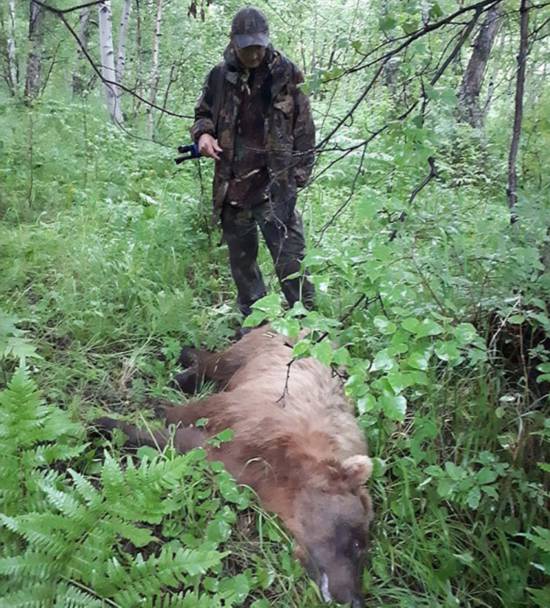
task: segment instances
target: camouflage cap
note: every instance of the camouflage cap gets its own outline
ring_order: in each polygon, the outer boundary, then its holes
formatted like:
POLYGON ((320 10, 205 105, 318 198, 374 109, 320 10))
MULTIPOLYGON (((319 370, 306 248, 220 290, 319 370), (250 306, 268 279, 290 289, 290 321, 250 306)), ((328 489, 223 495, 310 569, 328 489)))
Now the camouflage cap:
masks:
POLYGON ((257 45, 265 47, 269 45, 269 30, 267 20, 263 13, 257 9, 252 7, 247 7, 238 11, 235 15, 232 21, 231 32, 231 36, 238 48, 244 48, 250 46, 257 45))

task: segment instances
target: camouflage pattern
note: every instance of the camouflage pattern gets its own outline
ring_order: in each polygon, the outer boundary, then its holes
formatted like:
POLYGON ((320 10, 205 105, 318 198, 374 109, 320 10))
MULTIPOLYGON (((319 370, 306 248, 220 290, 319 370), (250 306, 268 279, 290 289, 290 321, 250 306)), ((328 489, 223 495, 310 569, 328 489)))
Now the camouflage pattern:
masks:
POLYGON ((257 262, 258 246, 258 225, 269 249, 282 290, 290 307, 300 300, 308 310, 314 307, 314 288, 306 277, 285 278, 299 272, 305 251, 305 242, 301 217, 295 209, 285 223, 274 217, 269 204, 265 203, 249 208, 225 205, 222 214, 222 226, 224 239, 228 246, 231 270, 238 292, 237 304, 244 317, 251 313, 251 305, 266 294, 266 288, 257 262))
MULTIPOLYGON (((264 124, 269 182, 268 193, 268 202, 271 214, 284 223, 291 218, 296 202, 297 188, 305 185, 311 173, 314 158, 315 130, 308 99, 297 86, 304 80, 300 70, 289 60, 271 47, 267 47, 266 57, 270 79, 270 101, 264 124)), ((213 68, 208 75, 195 109, 195 122, 191 128, 191 135, 196 143, 204 132, 216 137, 223 151, 220 160, 216 162, 213 190, 214 217, 218 219, 221 215, 229 183, 232 177, 232 166, 235 153, 235 126, 238 119, 243 87, 247 86, 249 72, 242 67, 230 44, 224 52, 224 61, 213 68)))

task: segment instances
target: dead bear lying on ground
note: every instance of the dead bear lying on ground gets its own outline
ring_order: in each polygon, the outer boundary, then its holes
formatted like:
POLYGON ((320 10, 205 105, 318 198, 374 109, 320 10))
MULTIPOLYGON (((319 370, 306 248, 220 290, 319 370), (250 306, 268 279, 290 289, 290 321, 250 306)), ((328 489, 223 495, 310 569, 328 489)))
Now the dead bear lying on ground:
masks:
MULTIPOLYGON (((310 357, 293 361, 287 378, 287 364, 292 360, 292 350, 282 336, 262 327, 252 331, 222 353, 211 353, 188 350, 187 355, 194 365, 185 378, 195 387, 201 377, 214 381, 223 391, 179 407, 164 408, 166 423, 178 425, 173 439, 177 450, 183 452, 203 444, 212 436, 227 428, 234 431, 233 440, 216 447, 206 445, 209 459, 222 461, 238 482, 251 486, 256 492, 264 508, 278 515, 297 542, 296 554, 319 587, 324 600, 350 604, 355 608, 362 607, 361 578, 368 539, 368 529, 372 516, 371 499, 363 485, 371 475, 372 465, 366 453, 366 443, 343 393, 340 379, 332 375, 331 370, 310 357), (199 428, 192 426, 200 418, 208 418, 207 426, 199 428)), ((97 426, 104 429, 121 428, 133 444, 166 445, 169 432, 151 433, 109 418, 97 420, 97 426)))

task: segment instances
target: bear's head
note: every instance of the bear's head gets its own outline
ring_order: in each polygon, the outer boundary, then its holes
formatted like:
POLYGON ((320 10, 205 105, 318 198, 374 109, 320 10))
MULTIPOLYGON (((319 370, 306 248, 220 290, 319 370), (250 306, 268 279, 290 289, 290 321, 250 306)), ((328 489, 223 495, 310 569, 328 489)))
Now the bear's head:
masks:
POLYGON ((340 462, 330 460, 319 463, 314 473, 297 493, 294 505, 294 516, 289 526, 297 542, 295 553, 319 588, 324 601, 334 601, 351 604, 352 608, 361 608, 364 604, 361 588, 361 578, 368 546, 368 529, 373 517, 372 504, 368 493, 363 486, 372 473, 372 462, 367 456, 357 455, 340 462))

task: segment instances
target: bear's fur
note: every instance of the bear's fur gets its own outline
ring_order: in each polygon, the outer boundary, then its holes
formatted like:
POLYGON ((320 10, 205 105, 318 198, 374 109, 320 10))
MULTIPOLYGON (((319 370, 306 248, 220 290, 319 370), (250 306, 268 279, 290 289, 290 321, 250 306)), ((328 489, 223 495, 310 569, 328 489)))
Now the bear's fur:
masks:
MULTIPOLYGON (((264 508, 277 514, 297 541, 296 553, 318 585, 325 601, 351 602, 354 607, 363 605, 360 581, 372 510, 370 497, 363 485, 371 474, 372 464, 366 453, 365 439, 354 418, 350 404, 344 395, 340 379, 332 374, 331 370, 312 358, 292 360, 292 349, 283 336, 262 327, 252 331, 222 353, 187 352, 193 364, 192 375, 215 381, 222 391, 184 406, 164 408, 167 423, 178 425, 174 437, 175 448, 183 452, 204 444, 210 459, 222 461, 238 482, 251 486, 256 492, 264 508), (233 440, 215 447, 206 443, 208 438, 227 428, 234 430, 233 440), (200 418, 207 418, 207 424, 199 429, 192 425, 200 418)), ((97 425, 104 428, 120 427, 134 444, 164 445, 169 433, 157 432, 153 436, 126 423, 101 418, 97 425)))

